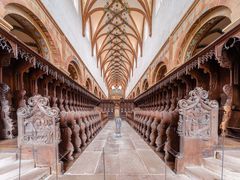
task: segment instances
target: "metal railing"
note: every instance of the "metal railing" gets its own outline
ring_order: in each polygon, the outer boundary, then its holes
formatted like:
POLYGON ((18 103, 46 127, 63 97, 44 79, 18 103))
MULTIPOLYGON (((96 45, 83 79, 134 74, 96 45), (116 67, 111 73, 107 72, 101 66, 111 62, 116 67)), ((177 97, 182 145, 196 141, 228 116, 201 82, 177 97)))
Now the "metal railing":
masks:
POLYGON ((102 151, 103 161, 103 175, 104 173, 103 178, 105 180, 106 180, 106 172, 105 159, 105 150, 103 146, 103 153, 102 151))

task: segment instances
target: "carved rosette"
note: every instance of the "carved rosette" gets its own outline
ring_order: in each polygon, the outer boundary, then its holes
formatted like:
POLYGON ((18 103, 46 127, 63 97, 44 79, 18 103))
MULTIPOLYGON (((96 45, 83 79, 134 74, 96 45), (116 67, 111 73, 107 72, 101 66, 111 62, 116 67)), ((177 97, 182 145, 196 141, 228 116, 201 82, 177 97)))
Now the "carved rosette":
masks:
POLYGON ((181 100, 178 102, 179 112, 178 133, 180 136, 185 137, 192 137, 205 139, 209 139, 212 135, 212 133, 213 123, 218 122, 218 112, 219 106, 217 101, 208 99, 208 92, 197 86, 194 90, 189 93, 189 99, 185 100, 185 99, 181 100))
POLYGON ((28 105, 24 107, 19 108, 17 112, 18 120, 19 126, 18 124, 19 136, 19 143, 22 144, 48 145, 56 143, 58 143, 60 139, 60 135, 59 128, 56 124, 59 120, 59 109, 57 108, 51 108, 49 105, 49 99, 40 95, 36 95, 28 99, 28 105))

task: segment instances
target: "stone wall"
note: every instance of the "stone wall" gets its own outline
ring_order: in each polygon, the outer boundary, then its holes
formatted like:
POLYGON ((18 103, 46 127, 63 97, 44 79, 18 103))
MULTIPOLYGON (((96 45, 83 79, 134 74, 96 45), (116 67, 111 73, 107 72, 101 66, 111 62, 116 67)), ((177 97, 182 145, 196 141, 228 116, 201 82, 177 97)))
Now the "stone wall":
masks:
MULTIPOLYGON (((106 98, 107 91, 103 86, 99 84, 99 79, 96 80, 93 75, 93 72, 88 69, 90 67, 85 65, 83 60, 82 60, 74 46, 70 42, 68 38, 64 33, 50 14, 41 2, 42 1, 20 0, 3 0, 0 4, 1 13, 0 14, 0 27, 9 31, 12 32, 13 26, 5 19, 9 15, 18 15, 26 20, 32 24, 36 31, 31 33, 39 33, 43 37, 41 42, 45 41, 47 50, 49 54, 49 61, 62 71, 68 75, 69 75, 68 68, 69 64, 73 61, 77 62, 76 63, 76 67, 79 71, 78 73, 79 79, 76 80, 78 83, 85 87, 85 83, 88 78, 90 79, 94 87, 96 87, 102 97, 106 98)), ((99 96, 99 93, 96 95, 99 96)))
MULTIPOLYGON (((205 34, 201 35, 201 30, 203 33, 204 26, 207 22, 212 20, 217 17, 224 17, 230 20, 230 24, 226 23, 227 26, 223 28, 223 33, 228 31, 238 24, 238 19, 240 16, 238 9, 240 5, 239 1, 235 0, 231 1, 225 1, 212 0, 208 1, 196 1, 185 14, 184 16, 172 32, 168 37, 163 45, 158 49, 160 49, 154 58, 147 60, 152 61, 151 63, 143 74, 139 79, 135 79, 133 83, 127 88, 126 96, 131 99, 137 97, 136 92, 139 87, 142 94, 145 90, 142 89, 143 82, 147 79, 150 88, 156 83, 155 78, 157 72, 157 68, 161 63, 165 65, 167 69, 166 75, 168 74, 173 70, 182 65, 188 58, 189 51, 192 43, 197 41, 196 37, 198 36, 202 38, 206 35, 205 34)), ((213 42, 212 38, 209 42, 213 42)))

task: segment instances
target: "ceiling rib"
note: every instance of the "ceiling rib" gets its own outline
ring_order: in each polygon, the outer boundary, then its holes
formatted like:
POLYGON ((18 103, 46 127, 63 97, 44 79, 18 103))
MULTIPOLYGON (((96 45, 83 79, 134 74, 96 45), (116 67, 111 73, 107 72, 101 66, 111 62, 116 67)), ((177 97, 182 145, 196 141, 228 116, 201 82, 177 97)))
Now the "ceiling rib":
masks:
POLYGON ((88 24, 91 44, 92 45, 92 54, 95 48, 97 61, 102 72, 106 83, 109 89, 113 86, 121 86, 125 91, 131 72, 133 71, 134 61, 136 65, 137 63, 138 51, 142 56, 143 37, 145 28, 143 27, 147 25, 149 30, 149 34, 151 37, 152 26, 151 28, 152 20, 152 9, 154 0, 81 0, 82 10, 83 34, 85 36, 86 27, 88 24))

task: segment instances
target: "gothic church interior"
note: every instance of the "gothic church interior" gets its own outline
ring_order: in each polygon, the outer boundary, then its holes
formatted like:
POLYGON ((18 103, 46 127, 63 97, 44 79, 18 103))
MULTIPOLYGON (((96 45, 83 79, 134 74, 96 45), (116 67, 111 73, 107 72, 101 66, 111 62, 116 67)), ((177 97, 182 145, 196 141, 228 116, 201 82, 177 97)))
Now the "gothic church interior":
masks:
POLYGON ((240 180, 240 174, 240 10, 240 0, 0 0, 0 180, 51 180, 55 179, 66 180, 167 180, 240 180))

